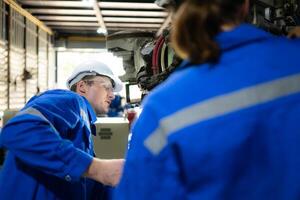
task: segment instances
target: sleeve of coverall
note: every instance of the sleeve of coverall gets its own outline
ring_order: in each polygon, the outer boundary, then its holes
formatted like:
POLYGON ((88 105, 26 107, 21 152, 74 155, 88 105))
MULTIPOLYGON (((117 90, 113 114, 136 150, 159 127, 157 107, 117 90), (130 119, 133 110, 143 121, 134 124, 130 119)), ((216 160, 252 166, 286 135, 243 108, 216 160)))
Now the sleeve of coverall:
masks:
POLYGON ((185 199, 184 194, 185 194, 181 179, 180 170, 176 158, 176 154, 173 149, 168 146, 158 155, 154 155, 145 147, 144 142, 152 133, 158 127, 159 121, 155 112, 148 104, 143 110, 140 116, 134 125, 132 134, 132 138, 129 151, 128 151, 123 174, 121 181, 114 194, 114 199, 135 199, 139 200, 141 199, 146 200, 165 199, 180 200, 185 199))
MULTIPOLYGON (((0 136, 0 143, 13 154, 22 162, 32 167, 45 173, 53 175, 64 179, 68 181, 77 181, 86 170, 92 161, 92 157, 79 149, 75 148, 72 142, 68 140, 62 139, 55 129, 51 126, 50 122, 38 116, 30 114, 22 114, 12 119, 4 128, 0 136)), ((74 128, 80 128, 79 119, 74 128)))

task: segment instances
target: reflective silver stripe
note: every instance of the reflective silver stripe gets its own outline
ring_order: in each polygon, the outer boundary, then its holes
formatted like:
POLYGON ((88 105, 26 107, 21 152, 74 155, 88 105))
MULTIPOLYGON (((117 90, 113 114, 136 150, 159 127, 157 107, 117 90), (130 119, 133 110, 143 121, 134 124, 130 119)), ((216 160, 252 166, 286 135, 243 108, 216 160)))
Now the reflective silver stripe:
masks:
POLYGON ((87 114, 81 107, 80 112, 80 114, 86 125, 89 130, 91 131, 90 128, 91 125, 87 114))
POLYGON ((55 132, 57 135, 58 133, 56 129, 48 119, 38 110, 32 107, 28 107, 30 108, 26 108, 26 109, 19 112, 16 116, 27 114, 33 115, 38 117, 42 119, 48 123, 52 128, 55 132))
POLYGON ((179 130, 192 125, 236 111, 280 98, 289 95, 300 92, 300 74, 295 75, 289 76, 268 82, 245 88, 240 90, 215 97, 190 106, 178 111, 175 113, 160 120, 158 128, 144 141, 144 145, 154 154, 159 154, 162 149, 167 145, 167 137, 173 133, 179 130))

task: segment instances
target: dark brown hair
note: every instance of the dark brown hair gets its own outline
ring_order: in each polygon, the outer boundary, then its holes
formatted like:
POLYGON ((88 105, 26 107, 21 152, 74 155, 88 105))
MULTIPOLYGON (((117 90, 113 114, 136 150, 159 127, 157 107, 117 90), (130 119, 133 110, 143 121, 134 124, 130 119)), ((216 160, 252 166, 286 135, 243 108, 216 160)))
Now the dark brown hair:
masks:
POLYGON ((171 35, 172 44, 176 52, 181 58, 190 60, 190 62, 197 64, 207 62, 215 62, 219 59, 220 53, 220 48, 214 40, 215 36, 221 31, 221 25, 228 23, 234 24, 239 23, 242 19, 240 8, 245 2, 245 0, 186 0, 180 7, 175 16, 173 28, 171 35))

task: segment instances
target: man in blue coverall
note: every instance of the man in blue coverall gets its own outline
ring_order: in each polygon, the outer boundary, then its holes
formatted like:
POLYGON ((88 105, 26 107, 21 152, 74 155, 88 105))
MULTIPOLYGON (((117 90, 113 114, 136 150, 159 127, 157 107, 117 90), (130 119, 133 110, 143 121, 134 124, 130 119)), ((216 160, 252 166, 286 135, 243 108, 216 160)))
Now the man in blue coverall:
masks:
POLYGON ((300 40, 274 36, 251 25, 242 23, 248 11, 249 0, 185 0, 174 18, 172 29, 172 44, 176 51, 185 61, 167 80, 152 91, 143 102, 143 110, 132 128, 132 137, 121 181, 116 190, 115 199, 125 200, 159 200, 163 199, 186 200, 300 200, 300 40))
POLYGON ((114 97, 114 91, 121 91, 122 85, 118 77, 114 75, 107 65, 96 61, 91 61, 80 64, 74 71, 68 80, 66 85, 73 91, 61 90, 50 90, 33 97, 17 115, 9 121, 3 129, 0 135, 0 146, 6 148, 8 151, 0 177, 0 199, 23 199, 28 200, 39 199, 104 199, 107 197, 105 185, 114 186, 118 183, 122 169, 124 159, 106 160, 95 158, 91 134, 95 134, 95 128, 96 114, 102 114, 107 112, 110 104, 114 97))

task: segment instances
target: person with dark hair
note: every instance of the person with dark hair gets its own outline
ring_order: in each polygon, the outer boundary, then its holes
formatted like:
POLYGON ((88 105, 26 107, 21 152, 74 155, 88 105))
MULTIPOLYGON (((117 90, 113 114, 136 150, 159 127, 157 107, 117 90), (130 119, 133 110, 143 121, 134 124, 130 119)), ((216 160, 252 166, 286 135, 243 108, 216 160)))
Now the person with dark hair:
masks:
POLYGON ((30 99, 23 109, 4 126, 0 135, 0 148, 3 147, 8 151, 0 176, 0 198, 5 200, 16 199, 30 200, 37 199, 49 200, 52 199, 79 200, 90 199, 107 199, 109 196, 109 189, 105 185, 115 186, 119 181, 124 161, 123 159, 116 159, 110 160, 95 158, 92 138, 92 134, 96 135, 96 128, 94 124, 96 120, 96 114, 102 114, 108 112, 109 105, 114 97, 114 92, 119 92, 122 87, 120 79, 112 73, 111 69, 106 65, 100 62, 94 61, 90 61, 79 64, 67 81, 67 87, 73 91, 63 90, 50 90, 35 96, 30 99))
POLYGON ((185 60, 176 72, 149 94, 143 102, 143 109, 132 130, 132 137, 122 177, 115 194, 115 199, 173 199, 200 199, 263 200, 267 199, 278 200, 295 200, 300 198, 300 133, 300 66, 299 61, 300 41, 272 35, 251 25, 243 23, 249 7, 249 0, 187 0, 181 6, 175 16, 172 33, 172 43, 177 53, 185 60))

